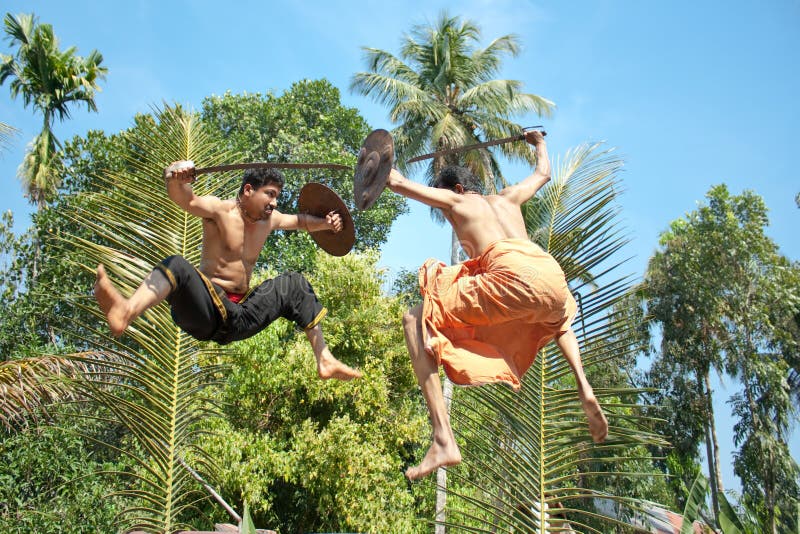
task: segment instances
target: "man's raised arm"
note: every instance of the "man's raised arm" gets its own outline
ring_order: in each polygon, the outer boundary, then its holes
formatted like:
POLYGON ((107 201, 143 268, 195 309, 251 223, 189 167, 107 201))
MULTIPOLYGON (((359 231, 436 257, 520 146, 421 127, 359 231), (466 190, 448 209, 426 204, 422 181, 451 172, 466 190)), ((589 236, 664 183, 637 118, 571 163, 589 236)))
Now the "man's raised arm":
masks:
POLYGON ((197 196, 193 190, 191 184, 195 179, 195 167, 193 161, 178 161, 171 164, 164 171, 164 176, 168 196, 179 206, 190 214, 203 218, 212 218, 221 201, 217 197, 209 196, 197 196))
POLYGON ((514 203, 520 205, 532 198, 551 178, 551 169, 543 134, 541 131, 533 130, 525 132, 525 139, 528 143, 533 145, 536 153, 536 168, 532 174, 520 182, 511 186, 504 188, 499 194, 514 203))

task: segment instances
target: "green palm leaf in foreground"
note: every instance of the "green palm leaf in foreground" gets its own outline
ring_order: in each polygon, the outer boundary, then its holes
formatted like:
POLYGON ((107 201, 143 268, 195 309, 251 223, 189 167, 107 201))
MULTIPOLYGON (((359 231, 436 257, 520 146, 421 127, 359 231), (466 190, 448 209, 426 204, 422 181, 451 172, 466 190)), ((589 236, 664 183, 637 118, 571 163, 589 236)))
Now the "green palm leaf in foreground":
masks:
MULTIPOLYGON (((646 513, 647 503, 613 495, 591 488, 592 480, 638 475, 621 471, 628 451, 648 445, 665 445, 660 437, 643 429, 647 415, 637 403, 639 391, 630 388, 594 389, 610 420, 609 439, 599 446, 592 443, 569 368, 553 343, 541 351, 525 378, 522 390, 517 394, 500 385, 459 391, 453 403, 453 425, 463 443, 464 462, 449 472, 454 483, 448 505, 449 526, 476 532, 558 532, 568 524, 577 531, 598 532, 596 524, 616 523, 639 512, 646 513), (610 501, 616 511, 615 519, 596 511, 597 499, 610 501)), ((596 146, 580 146, 555 167, 554 180, 524 211, 533 238, 561 262, 575 292, 584 293, 580 299, 581 310, 573 326, 580 339, 584 365, 591 377, 591 366, 633 352, 631 326, 612 310, 631 288, 626 276, 619 277, 611 256, 625 244, 616 221, 617 172, 622 162, 596 146)))
MULTIPOLYGON (((101 404, 130 433, 123 452, 133 460, 132 485, 119 493, 130 498, 130 507, 120 515, 121 527, 156 532, 172 532, 183 528, 180 517, 199 497, 199 487, 181 464, 183 458, 195 467, 213 475, 213 461, 194 445, 199 420, 216 410, 204 392, 218 375, 219 348, 212 348, 186 335, 174 325, 166 304, 149 310, 118 340, 110 337, 101 312, 91 297, 76 297, 76 305, 98 318, 96 325, 75 325, 74 338, 95 350, 71 356, 72 360, 93 366, 98 372, 86 374, 74 382, 76 390, 101 404)), ((104 264, 111 278, 124 295, 130 295, 155 264, 167 255, 180 254, 197 265, 202 237, 201 222, 180 209, 166 194, 161 172, 172 161, 191 158, 199 165, 214 165, 227 155, 217 153, 194 115, 170 108, 156 114, 158 122, 145 120, 142 126, 129 132, 131 148, 126 171, 97 178, 106 186, 103 192, 84 195, 70 205, 74 207, 64 214, 94 237, 88 239, 72 235, 62 238, 63 253, 83 268, 93 272, 99 263, 104 264)), ((194 185, 198 194, 218 194, 225 182, 220 176, 203 178, 194 185)))

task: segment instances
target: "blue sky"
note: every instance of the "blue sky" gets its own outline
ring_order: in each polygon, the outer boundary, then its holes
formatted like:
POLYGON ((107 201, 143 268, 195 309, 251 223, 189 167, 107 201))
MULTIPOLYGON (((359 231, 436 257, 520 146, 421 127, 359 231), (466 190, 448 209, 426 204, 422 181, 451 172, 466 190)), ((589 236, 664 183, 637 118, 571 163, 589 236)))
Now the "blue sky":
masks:
MULTIPOLYGON (((130 126, 135 113, 149 111, 152 105, 177 102, 198 110, 204 97, 225 92, 281 92, 300 79, 326 78, 341 89, 343 104, 357 108, 374 128, 391 128, 384 108, 347 90, 352 73, 364 70, 362 45, 397 52, 401 37, 413 24, 433 21, 443 8, 480 24, 485 41, 514 32, 524 47, 519 57, 507 59, 501 77, 523 80, 525 89, 556 102, 553 118, 519 117, 519 124, 545 124, 552 159, 581 143, 602 141, 625 157, 622 218, 632 240, 626 251, 629 272, 640 276, 669 222, 694 209, 712 185, 725 182, 735 195, 750 188, 763 197, 771 212, 768 233, 790 259, 800 259, 800 212, 793 199, 800 190, 800 179, 791 167, 800 121, 800 53, 800 1, 581 1, 561 2, 490 0, 388 2, 294 1, 211 1, 133 0, 124 2, 5 0, 2 12, 35 13, 41 22, 52 24, 63 47, 76 46, 79 56, 99 49, 110 72, 97 97, 98 114, 75 108, 71 120, 54 126, 62 141, 96 128, 112 134, 130 126)), ((414 269, 428 257, 449 258, 449 230, 431 222, 427 208, 414 206, 410 214, 396 221, 380 262, 391 276, 401 268, 414 269)), ((13 210, 19 231, 28 227, 30 210, 15 175, 26 145, 40 129, 41 118, 10 98, 7 84, 0 88, 0 120, 21 129, 10 150, 0 154, 0 211, 13 210)), ((733 447, 729 409, 724 402, 736 389, 734 384, 715 385, 726 488, 739 488, 728 461, 733 447)), ((512 183, 526 176, 530 170, 510 165, 504 172, 512 183)), ((796 433, 791 447, 795 458, 800 458, 800 444, 796 433)))

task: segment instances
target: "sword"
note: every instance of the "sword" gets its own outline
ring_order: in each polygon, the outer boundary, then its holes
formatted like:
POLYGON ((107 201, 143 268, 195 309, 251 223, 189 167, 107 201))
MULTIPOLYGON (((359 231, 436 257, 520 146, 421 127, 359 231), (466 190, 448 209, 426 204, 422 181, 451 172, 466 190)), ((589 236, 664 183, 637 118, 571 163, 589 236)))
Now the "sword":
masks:
MULTIPOLYGON (((526 131, 541 128, 544 126, 538 125, 539 126, 528 127, 523 129, 523 133, 508 137, 479 143, 470 145, 445 149, 431 153, 418 156, 407 160, 407 164, 448 154, 461 152, 493 146, 503 144, 510 142, 524 140, 526 131)), ((546 135, 544 131, 541 134, 546 135)))
POLYGON ((249 163, 243 163, 219 165, 210 167, 196 168, 193 174, 196 176, 207 173, 246 169, 273 168, 304 169, 322 169, 345 170, 351 169, 350 166, 340 164, 322 163, 289 163, 267 162, 251 162, 249 163))

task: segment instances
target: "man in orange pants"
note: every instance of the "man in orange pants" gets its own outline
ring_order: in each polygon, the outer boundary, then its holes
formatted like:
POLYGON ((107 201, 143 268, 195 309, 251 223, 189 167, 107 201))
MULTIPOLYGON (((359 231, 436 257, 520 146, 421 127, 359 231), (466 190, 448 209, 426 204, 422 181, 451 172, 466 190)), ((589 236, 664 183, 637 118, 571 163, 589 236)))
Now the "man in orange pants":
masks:
POLYGON ((462 167, 448 167, 441 172, 431 188, 408 180, 395 170, 390 171, 386 186, 392 191, 440 209, 453 228, 470 260, 450 267, 430 258, 420 269, 419 278, 424 301, 406 313, 403 320, 406 340, 415 373, 427 403, 433 429, 433 442, 422 462, 406 471, 406 476, 413 480, 426 476, 439 467, 458 464, 462 459, 449 422, 436 365, 442 365, 448 377, 458 385, 476 385, 493 382, 504 382, 519 390, 521 379, 542 347, 554 339, 575 374, 579 397, 589 422, 589 429, 595 443, 604 441, 608 432, 608 423, 583 371, 577 340, 571 326, 577 307, 567 285, 563 271, 553 258, 529 240, 520 207, 550 180, 550 167, 543 135, 538 131, 528 131, 525 140, 536 148, 537 165, 534 173, 519 183, 505 188, 496 195, 482 195, 473 175, 462 167))

